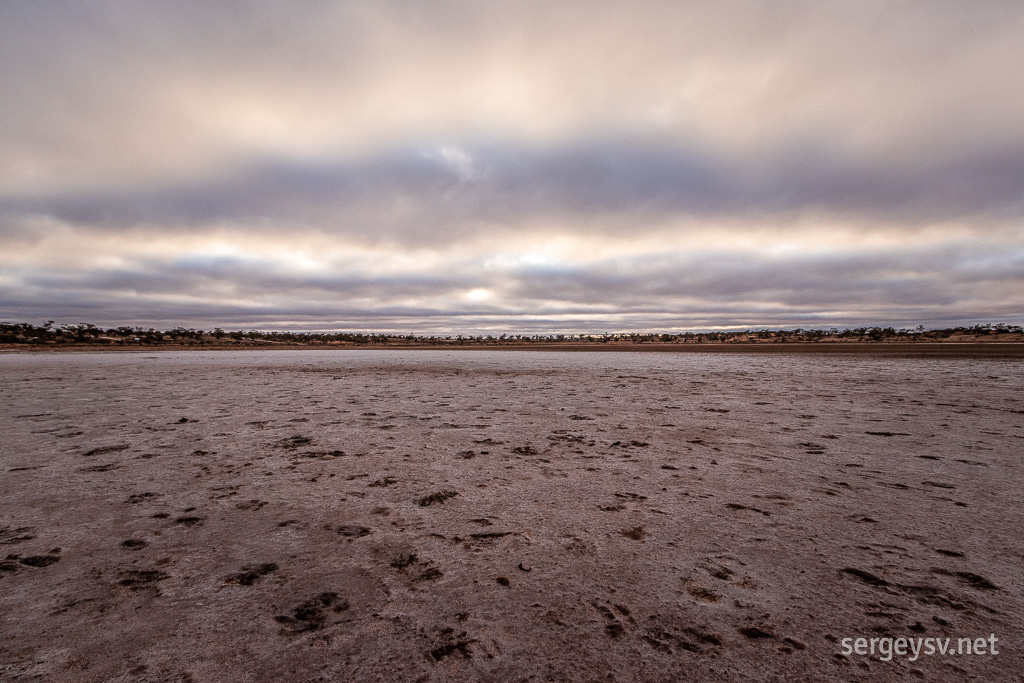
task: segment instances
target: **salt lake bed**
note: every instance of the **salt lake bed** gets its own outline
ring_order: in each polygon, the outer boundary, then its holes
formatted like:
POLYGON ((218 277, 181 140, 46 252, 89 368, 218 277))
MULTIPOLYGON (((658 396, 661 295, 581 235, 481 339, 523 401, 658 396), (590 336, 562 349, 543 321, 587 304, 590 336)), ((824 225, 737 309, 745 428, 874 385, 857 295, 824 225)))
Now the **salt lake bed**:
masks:
POLYGON ((399 681, 1020 680, 1024 666, 1024 364, 1019 360, 780 354, 364 351, 0 354, 0 679, 81 681, 390 680, 399 681), (843 653, 843 638, 985 638, 998 636, 998 655, 891 657, 843 653))

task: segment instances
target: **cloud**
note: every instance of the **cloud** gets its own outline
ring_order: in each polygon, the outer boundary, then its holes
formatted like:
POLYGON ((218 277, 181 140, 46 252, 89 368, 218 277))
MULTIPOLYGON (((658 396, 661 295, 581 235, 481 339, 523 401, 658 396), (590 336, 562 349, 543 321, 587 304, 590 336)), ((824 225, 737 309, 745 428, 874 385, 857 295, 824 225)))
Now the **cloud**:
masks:
POLYGON ((338 323, 350 328, 396 331, 541 331, 547 329, 594 331, 639 327, 666 329, 718 326, 893 324, 951 324, 981 315, 994 320, 1010 320, 1019 307, 1019 284, 1024 275, 1024 248, 1008 254, 1000 243, 953 240, 926 248, 862 248, 820 253, 725 249, 638 250, 623 256, 483 259, 473 251, 435 253, 416 264, 387 263, 395 257, 388 246, 361 252, 358 257, 328 256, 299 273, 294 256, 269 249, 258 255, 211 258, 195 254, 134 258, 122 254, 110 267, 92 264, 53 271, 7 268, 15 276, 0 284, 0 295, 13 311, 38 311, 41 298, 54 302, 54 310, 86 311, 102 324, 130 317, 158 326, 187 325, 299 326, 318 330, 338 323))
POLYGON ((710 218, 757 215, 768 219, 798 215, 840 216, 847 220, 896 222, 909 229, 933 222, 972 219, 1024 220, 1024 149, 955 158, 926 167, 896 159, 883 166, 844 156, 826 147, 796 143, 769 156, 749 156, 740 164, 699 147, 681 148, 632 139, 603 139, 532 149, 497 143, 406 147, 361 160, 307 163, 274 160, 251 164, 227 176, 131 190, 98 191, 0 200, 0 216, 46 216, 86 229, 112 230, 153 226, 156 230, 202 228, 216 222, 247 222, 253 231, 285 224, 345 235, 416 241, 458 238, 480 229, 498 231, 548 218, 559 221, 565 231, 585 231, 595 218, 620 215, 639 220, 631 229, 640 231, 669 217, 710 218))
POLYGON ((753 2, 722 2, 710 7, 667 1, 570 3, 449 1, 424 6, 406 1, 378 2, 215 4, 185 0, 175 3, 6 3, 0 10, 0 55, 7 66, 0 78, 9 105, 2 112, 4 158, 26 162, 4 166, 10 188, 76 185, 190 175, 263 154, 359 155, 406 140, 484 135, 535 143, 600 135, 616 130, 643 131, 678 140, 697 139, 737 154, 809 135, 833 140, 836 146, 882 157, 909 154, 923 158, 953 148, 998 148, 1005 140, 1017 140, 1017 124, 1024 113, 1024 97, 1015 86, 1022 62, 1019 46, 1024 14, 1014 2, 936 3, 907 5, 795 2, 769 7, 753 2))
POLYGON ((708 4, 664 0, 564 2, 472 0, 299 3, 265 0, 243 3, 97 1, 0 4, 0 229, 0 317, 43 319, 62 314, 114 322, 131 320, 377 328, 570 327, 790 324, 809 320, 859 322, 1024 319, 1022 272, 1024 205, 1024 92, 1017 86, 1024 67, 1024 9, 1012 2, 859 3, 730 1, 708 4))

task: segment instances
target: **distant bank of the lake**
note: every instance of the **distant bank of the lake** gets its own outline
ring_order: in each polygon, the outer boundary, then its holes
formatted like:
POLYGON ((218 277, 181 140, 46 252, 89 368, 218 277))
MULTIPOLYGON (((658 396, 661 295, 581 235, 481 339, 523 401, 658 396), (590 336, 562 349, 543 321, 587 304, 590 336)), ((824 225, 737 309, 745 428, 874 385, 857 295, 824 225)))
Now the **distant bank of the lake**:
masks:
POLYGON ((874 355, 892 357, 973 358, 1024 358, 1024 342, 983 341, 905 342, 865 342, 720 343, 587 343, 453 344, 439 345, 417 344, 296 344, 274 343, 251 344, 247 343, 155 344, 12 344, 0 345, 0 353, 141 353, 195 351, 342 351, 351 352, 374 351, 435 351, 478 352, 487 351, 520 352, 682 353, 810 354, 874 355))

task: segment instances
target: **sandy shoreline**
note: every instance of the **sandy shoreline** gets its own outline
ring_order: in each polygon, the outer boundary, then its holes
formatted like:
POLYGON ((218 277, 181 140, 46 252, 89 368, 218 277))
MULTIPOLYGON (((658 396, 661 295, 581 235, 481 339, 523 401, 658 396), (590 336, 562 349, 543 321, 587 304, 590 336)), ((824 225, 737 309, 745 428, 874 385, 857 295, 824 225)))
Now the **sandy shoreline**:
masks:
POLYGON ((231 681, 319 680, 455 681, 1012 680, 1024 669, 1024 472, 1019 461, 1024 434, 1024 365, 1007 358, 890 358, 883 354, 459 353, 454 350, 325 354, 317 351, 185 352, 0 354, 0 415, 6 434, 0 449, 0 548, 0 680, 231 681), (840 654, 842 637, 982 637, 999 637, 999 656, 893 658, 840 654))
POLYGON ((305 345, 271 344, 259 345, 185 345, 163 344, 150 346, 140 345, 95 345, 81 344, 61 346, 0 345, 0 353, 139 353, 197 351, 208 352, 241 351, 352 351, 382 351, 505 352, 514 351, 586 353, 731 353, 754 354, 825 354, 906 357, 981 358, 1024 358, 1024 342, 947 342, 842 342, 753 344, 749 343, 667 344, 648 343, 638 344, 561 344, 473 345, 305 345))

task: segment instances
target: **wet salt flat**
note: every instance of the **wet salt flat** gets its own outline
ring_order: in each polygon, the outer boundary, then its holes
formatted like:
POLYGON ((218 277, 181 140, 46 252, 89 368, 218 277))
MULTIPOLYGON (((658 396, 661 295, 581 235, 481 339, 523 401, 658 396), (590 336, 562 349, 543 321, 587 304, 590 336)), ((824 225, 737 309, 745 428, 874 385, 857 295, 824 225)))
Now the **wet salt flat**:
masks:
POLYGON ((351 680, 444 681, 901 680, 1021 680, 1024 603, 1024 469, 1024 365, 1020 361, 789 355, 404 351, 0 354, 0 552, 0 679, 87 681, 351 680), (999 655, 895 657, 841 655, 843 637, 985 637, 997 635, 999 655))

